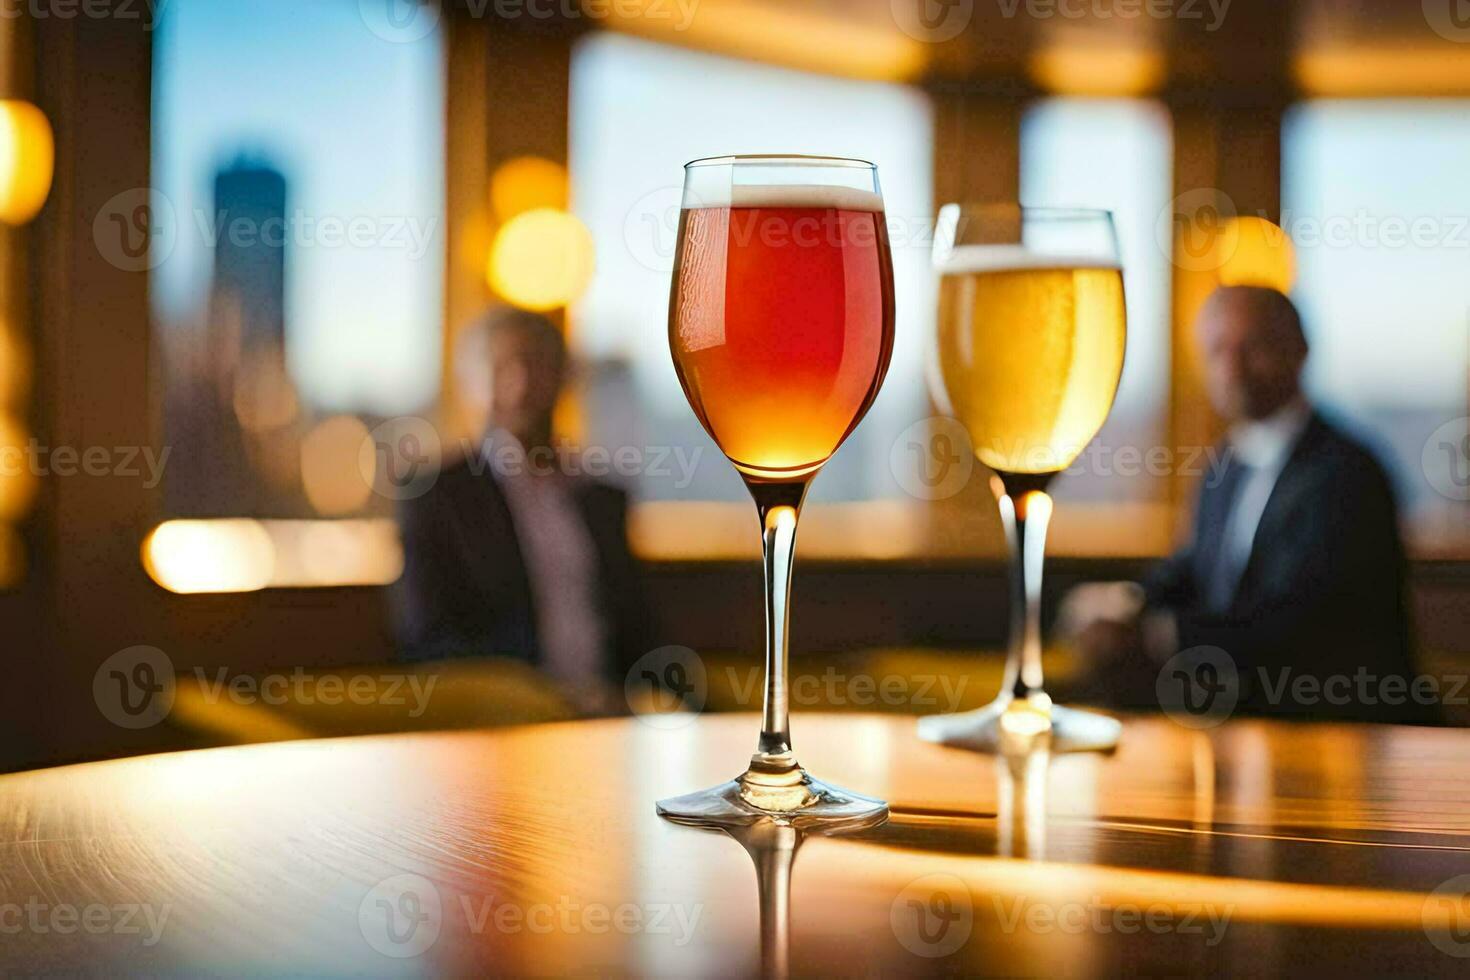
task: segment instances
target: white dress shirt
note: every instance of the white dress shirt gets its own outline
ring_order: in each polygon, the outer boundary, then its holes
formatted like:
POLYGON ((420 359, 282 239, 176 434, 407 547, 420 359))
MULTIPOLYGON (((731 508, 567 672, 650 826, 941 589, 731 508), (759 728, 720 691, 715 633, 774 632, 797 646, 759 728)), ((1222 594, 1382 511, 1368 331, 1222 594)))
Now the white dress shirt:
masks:
POLYGON ((1306 401, 1299 396, 1266 418, 1238 423, 1229 430, 1228 438, 1236 463, 1244 467, 1227 522, 1222 543, 1221 568, 1233 588, 1245 570, 1260 522, 1278 479, 1310 418, 1311 410, 1306 401))
POLYGON ((573 691, 598 686, 602 674, 605 626, 598 609, 596 548, 574 497, 574 484, 558 456, 528 458, 517 439, 505 432, 496 430, 487 437, 480 448, 505 496, 528 576, 544 670, 573 691))

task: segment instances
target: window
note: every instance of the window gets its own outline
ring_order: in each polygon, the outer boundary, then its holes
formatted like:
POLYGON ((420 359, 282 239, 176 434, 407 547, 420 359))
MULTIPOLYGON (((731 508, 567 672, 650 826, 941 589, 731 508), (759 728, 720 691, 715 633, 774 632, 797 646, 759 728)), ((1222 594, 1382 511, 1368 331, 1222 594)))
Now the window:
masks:
POLYGON ((1098 437, 1075 466, 1057 481, 1059 551, 1078 545, 1097 513, 1092 504, 1107 505, 1107 526, 1123 530, 1135 540, 1126 550, 1135 550, 1140 535, 1162 549, 1167 531, 1161 480, 1142 463, 1150 447, 1164 445, 1169 384, 1171 257, 1158 247, 1155 232, 1158 216, 1169 204, 1172 182, 1172 136, 1168 112, 1157 102, 1120 99, 1052 98, 1037 102, 1024 114, 1021 130, 1021 200, 1024 205, 1093 207, 1113 211, 1125 277, 1128 333, 1124 372, 1113 410, 1098 437), (1069 515, 1092 515, 1068 524, 1069 515))
POLYGON ((1378 448, 1398 484, 1417 550, 1426 554, 1463 553, 1470 544, 1470 527, 1465 502, 1470 496, 1470 431, 1466 422, 1470 374, 1470 213, 1470 132, 1464 125, 1470 103, 1449 101, 1325 101, 1304 103, 1289 114, 1283 132, 1283 225, 1296 246, 1298 277, 1293 294, 1301 309, 1312 346, 1308 372, 1309 390, 1324 405, 1352 423, 1378 448))
MULTIPOLYGON (((896 348, 885 385, 870 413, 814 484, 812 501, 859 501, 903 495, 888 466, 889 449, 903 429, 926 413, 921 364, 932 324, 934 293, 931 269, 931 125, 928 101, 915 90, 899 85, 823 77, 672 48, 605 32, 588 37, 577 46, 572 72, 571 165, 574 209, 591 230, 597 245, 597 271, 574 315, 573 338, 583 357, 602 364, 602 374, 627 377, 623 412, 598 411, 598 416, 635 417, 646 445, 702 449, 691 483, 646 477, 638 489, 644 499, 747 501, 746 492, 690 412, 672 367, 666 333, 668 292, 684 163, 699 157, 755 152, 806 153, 858 157, 878 164, 892 238, 897 309, 896 348)), ((741 541, 750 536, 747 511, 739 511, 741 541)), ((627 431, 590 438, 628 439, 627 431)))
POLYGON ((181 590, 390 580, 397 575, 388 500, 372 492, 372 475, 355 462, 370 428, 386 417, 426 411, 437 398, 441 368, 443 183, 442 70, 439 34, 397 44, 372 31, 354 0, 302 4, 289 0, 177 0, 162 8, 155 45, 151 278, 164 443, 172 449, 164 485, 165 517, 214 519, 185 523, 149 540, 150 569, 163 585, 181 590), (335 529, 309 526, 325 518, 340 518, 335 529))

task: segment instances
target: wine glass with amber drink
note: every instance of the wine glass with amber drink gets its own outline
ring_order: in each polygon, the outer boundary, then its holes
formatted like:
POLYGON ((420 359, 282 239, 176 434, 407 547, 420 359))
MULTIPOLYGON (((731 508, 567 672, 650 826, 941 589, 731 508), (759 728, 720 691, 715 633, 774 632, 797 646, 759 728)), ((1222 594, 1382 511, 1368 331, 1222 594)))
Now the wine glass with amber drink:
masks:
POLYGON ((762 724, 755 752, 741 776, 710 789, 658 802, 658 813, 674 821, 706 827, 729 827, 774 818, 791 825, 827 831, 881 822, 888 813, 884 803, 815 779, 801 767, 793 750, 788 718, 788 616, 796 529, 803 501, 814 477, 861 420, 877 394, 890 360, 894 334, 892 267, 876 167, 861 160, 804 156, 731 156, 694 161, 686 166, 669 316, 669 341, 677 374, 697 418, 743 479, 754 501, 762 537, 765 579, 766 649, 762 724))

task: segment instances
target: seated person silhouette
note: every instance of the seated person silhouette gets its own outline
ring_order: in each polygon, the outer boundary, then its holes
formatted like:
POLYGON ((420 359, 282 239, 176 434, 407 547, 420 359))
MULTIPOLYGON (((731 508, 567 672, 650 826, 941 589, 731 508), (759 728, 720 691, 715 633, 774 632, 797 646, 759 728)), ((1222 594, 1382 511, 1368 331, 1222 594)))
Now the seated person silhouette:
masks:
POLYGON ((561 332, 541 314, 509 308, 492 310, 462 332, 455 351, 455 374, 468 405, 486 420, 483 438, 459 459, 447 462, 427 492, 402 504, 399 516, 406 564, 396 593, 401 652, 411 660, 489 654, 528 662, 556 682, 578 707, 594 712, 619 705, 625 670, 644 651, 645 614, 638 567, 626 541, 627 498, 623 490, 585 475, 552 445, 552 411, 564 382, 568 358, 561 332))
POLYGON ((1213 647, 1226 652, 1240 682, 1238 710, 1250 713, 1392 721, 1431 721, 1438 713, 1406 687, 1413 679, 1406 597, 1406 566, 1393 491, 1386 470, 1362 444, 1320 416, 1302 394, 1301 375, 1309 347, 1295 306, 1282 293, 1259 287, 1226 287, 1209 297, 1196 321, 1209 397, 1229 432, 1199 493, 1192 538, 1180 551, 1161 564, 1142 582, 1083 585, 1064 601, 1059 623, 1082 660, 1082 676, 1071 696, 1130 709, 1158 704, 1161 670, 1175 653, 1213 647))

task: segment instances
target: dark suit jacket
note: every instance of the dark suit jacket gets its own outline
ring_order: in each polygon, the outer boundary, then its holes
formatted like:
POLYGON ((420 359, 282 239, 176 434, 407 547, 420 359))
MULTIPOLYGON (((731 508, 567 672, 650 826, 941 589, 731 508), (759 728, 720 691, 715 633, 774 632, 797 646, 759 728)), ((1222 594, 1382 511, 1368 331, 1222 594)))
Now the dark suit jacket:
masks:
MULTIPOLYGON (((1413 703, 1389 704, 1377 697, 1383 678, 1413 679, 1404 553, 1399 531, 1394 493, 1385 470, 1365 447, 1314 413, 1279 476, 1260 521, 1249 557, 1227 610, 1207 609, 1205 585, 1217 564, 1232 500, 1230 468, 1242 465, 1227 456, 1225 475, 1201 487, 1192 542, 1157 568, 1144 584, 1149 606, 1173 611, 1178 624, 1180 650, 1206 645, 1223 648, 1236 662, 1242 682, 1241 706, 1248 711, 1390 721, 1431 721, 1438 712, 1413 703), (1304 700, 1270 693, 1262 679, 1263 668, 1276 691, 1287 666, 1293 679, 1306 673, 1322 679, 1365 671, 1374 678, 1372 704, 1354 693, 1345 705, 1312 695, 1304 700)), ((1398 690, 1391 681, 1388 699, 1398 690)))
MULTIPOLYGON (((399 514, 405 565, 396 593, 400 651, 408 659, 485 655, 510 657, 536 665, 541 663, 531 585, 511 513, 499 484, 488 468, 476 473, 462 461, 443 470, 427 493, 402 503, 399 514)), ((627 494, 613 486, 588 479, 577 483, 574 497, 595 546, 600 614, 606 627, 607 647, 602 658, 608 679, 621 684, 629 665, 646 651, 647 620, 639 567, 628 548, 626 534, 627 494)))

